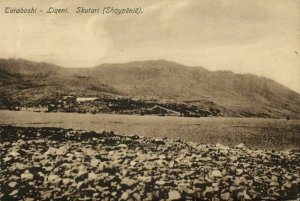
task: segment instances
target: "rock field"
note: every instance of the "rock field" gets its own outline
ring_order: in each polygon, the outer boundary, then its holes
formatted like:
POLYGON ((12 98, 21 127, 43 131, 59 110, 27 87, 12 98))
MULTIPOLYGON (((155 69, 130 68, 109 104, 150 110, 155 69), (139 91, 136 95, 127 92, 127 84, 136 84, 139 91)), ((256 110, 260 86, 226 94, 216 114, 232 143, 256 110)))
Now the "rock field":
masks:
POLYGON ((219 144, 214 145, 206 144, 187 143, 173 140, 135 136, 124 136, 104 131, 99 132, 75 131, 71 129, 47 128, 17 127, 2 125, 0 129, 1 141, 1 168, 0 179, 1 189, 0 200, 123 200, 263 200, 296 200, 300 198, 300 179, 299 175, 300 167, 300 152, 291 150, 283 151, 271 151, 247 148, 242 143, 234 147, 229 147, 219 144))

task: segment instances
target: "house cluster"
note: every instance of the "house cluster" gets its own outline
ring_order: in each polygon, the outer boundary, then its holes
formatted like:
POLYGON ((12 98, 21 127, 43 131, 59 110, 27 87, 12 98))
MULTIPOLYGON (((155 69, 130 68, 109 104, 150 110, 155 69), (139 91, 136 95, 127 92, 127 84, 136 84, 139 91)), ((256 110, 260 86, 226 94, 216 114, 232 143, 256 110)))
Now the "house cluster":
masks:
POLYGON ((129 114, 148 115, 171 116, 177 116, 194 117, 207 116, 211 115, 211 112, 203 111, 198 108, 194 106, 190 106, 182 104, 170 103, 169 104, 165 103, 164 104, 151 101, 146 101, 141 99, 137 100, 126 98, 110 98, 88 97, 62 96, 62 97, 52 100, 47 103, 48 107, 48 112, 55 112, 59 111, 64 112, 90 113, 94 114, 97 113, 106 113, 129 114))

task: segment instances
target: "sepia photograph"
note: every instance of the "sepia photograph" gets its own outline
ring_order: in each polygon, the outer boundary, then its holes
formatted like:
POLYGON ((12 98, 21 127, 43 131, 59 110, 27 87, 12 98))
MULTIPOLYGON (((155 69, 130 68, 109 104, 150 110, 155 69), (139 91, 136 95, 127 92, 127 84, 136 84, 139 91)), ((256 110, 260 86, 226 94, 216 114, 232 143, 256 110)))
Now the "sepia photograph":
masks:
POLYGON ((27 201, 45 200, 96 201, 183 201, 188 200, 237 201, 265 200, 300 201, 300 0, 0 0, 0 193, 0 201, 22 200, 27 201))

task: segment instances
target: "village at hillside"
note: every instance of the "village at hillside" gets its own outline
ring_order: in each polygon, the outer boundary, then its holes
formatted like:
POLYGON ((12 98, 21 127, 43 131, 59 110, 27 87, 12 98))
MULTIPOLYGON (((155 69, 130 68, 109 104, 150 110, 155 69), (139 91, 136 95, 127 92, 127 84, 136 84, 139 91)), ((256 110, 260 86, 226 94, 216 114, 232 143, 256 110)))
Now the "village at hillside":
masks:
POLYGON ((180 103, 164 102, 164 103, 152 100, 137 99, 123 98, 115 97, 117 98, 99 97, 79 97, 71 95, 65 95, 57 97, 50 99, 42 100, 37 103, 33 104, 23 105, 17 101, 2 101, 0 104, 2 109, 6 109, 18 111, 19 110, 24 110, 38 112, 59 112, 82 113, 89 113, 93 114, 100 113, 114 113, 118 114, 139 115, 147 115, 170 116, 197 117, 217 116, 221 111, 215 108, 211 108, 207 111, 200 108, 196 106, 180 103))

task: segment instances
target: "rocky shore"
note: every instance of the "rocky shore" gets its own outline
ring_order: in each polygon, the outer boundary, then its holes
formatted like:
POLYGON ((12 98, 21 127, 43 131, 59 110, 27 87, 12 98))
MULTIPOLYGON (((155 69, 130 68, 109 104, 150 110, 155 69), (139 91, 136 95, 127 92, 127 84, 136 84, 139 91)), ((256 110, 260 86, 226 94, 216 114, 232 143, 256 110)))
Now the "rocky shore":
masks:
POLYGON ((125 136, 103 131, 99 132, 77 131, 71 129, 49 128, 30 128, 1 125, 0 129, 1 139, 1 168, 0 179, 1 189, 0 200, 154 200, 275 200, 295 200, 300 198, 300 179, 299 175, 300 167, 300 153, 292 150, 284 151, 271 151, 247 148, 242 144, 232 147, 216 144, 217 145, 189 143, 167 139, 152 138, 137 136, 125 136))

